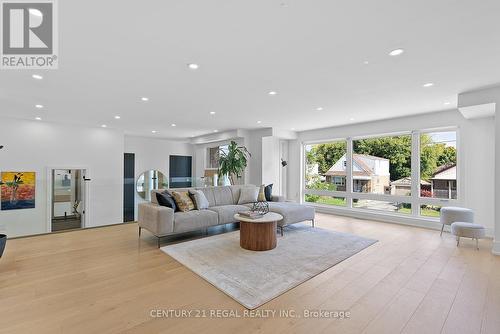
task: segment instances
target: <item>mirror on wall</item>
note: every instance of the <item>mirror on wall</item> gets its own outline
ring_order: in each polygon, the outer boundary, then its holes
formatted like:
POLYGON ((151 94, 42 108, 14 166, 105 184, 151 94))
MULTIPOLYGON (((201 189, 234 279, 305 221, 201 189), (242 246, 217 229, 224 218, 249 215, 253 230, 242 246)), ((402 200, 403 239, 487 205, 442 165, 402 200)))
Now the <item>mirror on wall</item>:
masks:
POLYGON ((168 188, 168 181, 164 174, 159 171, 155 170, 148 170, 140 175, 137 181, 136 186, 136 190, 139 196, 147 201, 151 201, 151 190, 168 188))

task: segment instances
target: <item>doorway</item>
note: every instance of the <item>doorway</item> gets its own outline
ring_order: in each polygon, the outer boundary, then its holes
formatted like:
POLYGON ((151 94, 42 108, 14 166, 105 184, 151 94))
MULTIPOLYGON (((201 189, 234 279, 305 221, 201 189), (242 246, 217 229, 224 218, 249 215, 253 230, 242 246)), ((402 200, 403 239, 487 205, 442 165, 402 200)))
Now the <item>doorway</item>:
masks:
POLYGON ((51 174, 51 232, 77 229, 85 227, 85 184, 84 180, 85 170, 79 169, 52 169, 51 174))

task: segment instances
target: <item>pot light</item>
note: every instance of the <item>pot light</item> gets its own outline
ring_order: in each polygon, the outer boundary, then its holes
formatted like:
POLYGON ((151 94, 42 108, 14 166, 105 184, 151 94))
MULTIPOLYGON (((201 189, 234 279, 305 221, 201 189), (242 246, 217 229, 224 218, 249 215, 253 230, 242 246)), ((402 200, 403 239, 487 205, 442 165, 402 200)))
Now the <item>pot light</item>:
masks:
POLYGON ((114 116, 114 118, 118 120, 118 119, 122 118, 118 115, 114 116))
POLYGON ((277 95, 277 92, 275 91, 271 91, 267 93, 270 95, 277 95))
POLYGON ((214 133, 217 133, 219 131, 217 130, 213 130, 214 133))
POLYGON ((40 117, 35 117, 35 120, 40 121, 43 119, 40 117))
POLYGON ((101 127, 103 128, 107 128, 107 125, 106 124, 102 124, 101 127))
POLYGON ((210 115, 215 115, 217 113, 213 111, 212 112, 211 110, 210 115))
POLYGON ((363 63, 363 64, 368 65, 369 63, 369 61, 365 60, 363 63))
POLYGON ((38 80, 42 80, 43 78, 43 76, 36 74, 34 74, 33 73, 32 78, 38 80))
POLYGON ((444 105, 450 105, 452 103, 450 102, 444 102, 444 105))
POLYGON ((176 124, 174 123, 171 124, 172 127, 176 127, 176 124))
POLYGON ((38 109, 40 109, 44 108, 44 106, 40 104, 38 104, 34 106, 38 109))
POLYGON ((318 111, 322 111, 323 109, 323 107, 317 107, 316 110, 318 111))
POLYGON ((147 97, 141 97, 141 100, 145 102, 149 101, 149 98, 147 97))
POLYGON ((259 120, 258 119, 257 124, 261 124, 263 122, 259 120))
POLYGON ((158 132, 155 130, 150 131, 154 134, 158 132))
POLYGON ((434 86, 434 83, 431 82, 423 84, 423 87, 430 87, 434 86))
POLYGON ((293 131, 295 131, 295 128, 293 127, 290 129, 293 131))
POLYGON ((199 68, 199 65, 195 63, 192 63, 188 64, 188 67, 193 70, 195 70, 199 68))
POLYGON ((348 119, 351 121, 354 121, 356 119, 352 117, 348 119))
POLYGON ((403 52, 404 54, 404 50, 402 49, 396 49, 392 50, 389 54, 391 56, 398 56, 402 54, 403 52))

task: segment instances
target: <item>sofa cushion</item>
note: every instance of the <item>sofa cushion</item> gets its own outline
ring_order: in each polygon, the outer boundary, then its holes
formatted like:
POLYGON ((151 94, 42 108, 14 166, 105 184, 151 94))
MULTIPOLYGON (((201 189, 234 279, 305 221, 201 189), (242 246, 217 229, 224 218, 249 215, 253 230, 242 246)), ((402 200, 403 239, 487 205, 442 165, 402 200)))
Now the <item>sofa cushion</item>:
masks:
POLYGON ((207 200, 208 200, 209 206, 214 206, 216 205, 215 201, 214 192, 214 187, 199 187, 201 188, 196 188, 196 190, 202 191, 204 194, 207 200))
POLYGON ((270 185, 265 186, 264 190, 265 196, 267 201, 272 201, 272 192, 273 184, 268 184, 270 185))
POLYGON ((248 207, 247 207, 243 205, 223 205, 225 206, 221 206, 209 207, 208 211, 209 210, 216 212, 218 215, 219 224, 222 224, 233 223, 237 221, 234 219, 234 215, 241 211, 248 211, 248 207))
POLYGON ((240 191, 240 196, 238 201, 238 205, 239 204, 253 203, 257 201, 258 194, 259 192, 259 188, 252 186, 250 187, 242 187, 240 191))
POLYGON ((189 195, 188 191, 172 191, 171 194, 174 199, 179 210, 180 211, 185 212, 190 211, 195 209, 195 206, 190 196, 189 195))
MULTIPOLYGON (((283 226, 309 220, 313 220, 315 216, 315 212, 314 208, 304 205, 296 203, 288 202, 268 202, 270 212, 280 213, 283 217, 283 219, 277 223, 279 226, 283 226)), ((252 204, 245 204, 248 208, 252 208, 252 204)))
POLYGON ((228 205, 232 205, 233 203, 233 199, 232 194, 231 187, 227 186, 223 186, 221 187, 215 187, 213 188, 213 192, 215 199, 215 206, 228 205))
POLYGON ((204 228, 211 226, 217 225, 218 221, 218 213, 208 210, 193 210, 186 212, 176 212, 174 215, 174 232, 179 233, 198 230, 204 228))
POLYGON ((209 204, 208 200, 205 195, 201 190, 190 189, 189 192, 197 210, 201 210, 209 208, 209 204))
POLYGON ((177 211, 177 207, 175 201, 171 195, 168 192, 158 193, 159 192, 155 193, 158 205, 171 208, 175 211, 177 211))

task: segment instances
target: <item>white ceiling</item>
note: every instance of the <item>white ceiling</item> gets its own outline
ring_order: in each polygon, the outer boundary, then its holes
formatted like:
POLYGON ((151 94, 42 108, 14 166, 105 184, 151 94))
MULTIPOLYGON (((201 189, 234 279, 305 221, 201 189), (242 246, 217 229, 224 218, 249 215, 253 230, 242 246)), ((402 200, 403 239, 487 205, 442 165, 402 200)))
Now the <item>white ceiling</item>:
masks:
POLYGON ((0 116, 34 119, 38 115, 45 121, 61 122, 121 129, 130 134, 175 138, 180 138, 237 128, 273 127, 297 131, 455 108, 457 93, 500 82, 500 0, 421 0, 333 1, 329 0, 171 1, 59 0, 60 40, 59 69, 50 71, 0 71, 0 116), (406 53, 397 57, 388 57, 388 51, 402 47, 406 53), (187 63, 196 63, 201 66, 196 72, 187 68, 187 63), (43 74, 44 80, 31 79, 33 73, 43 74), (436 83, 433 87, 422 88, 426 82, 436 83), (146 103, 139 100, 143 95, 151 99, 146 103), (272 90, 279 92, 274 97, 266 94, 272 90), (46 107, 39 111, 34 104, 42 104, 46 107))

